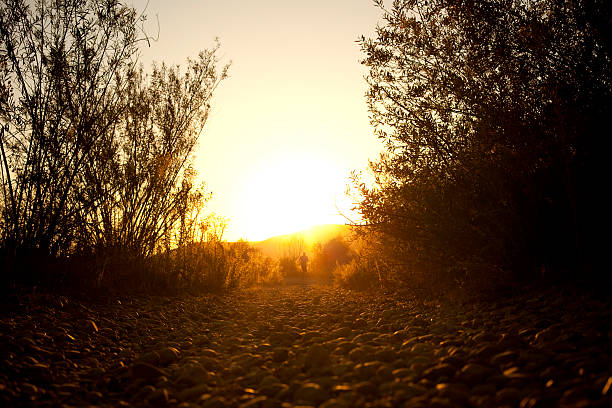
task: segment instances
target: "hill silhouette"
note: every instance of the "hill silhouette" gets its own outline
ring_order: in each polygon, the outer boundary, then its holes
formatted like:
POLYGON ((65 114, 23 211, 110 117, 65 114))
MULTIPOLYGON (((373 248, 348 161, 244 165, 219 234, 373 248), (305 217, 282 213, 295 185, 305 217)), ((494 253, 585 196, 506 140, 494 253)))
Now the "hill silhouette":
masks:
POLYGON ((273 257, 280 257, 282 253, 283 244, 292 238, 296 236, 303 238, 305 251, 310 251, 315 243, 324 243, 336 237, 340 236, 345 237, 351 233, 352 228, 350 225, 336 224, 326 224, 312 227, 312 228, 289 234, 275 236, 262 241, 251 242, 251 245, 261 251, 263 255, 273 257))

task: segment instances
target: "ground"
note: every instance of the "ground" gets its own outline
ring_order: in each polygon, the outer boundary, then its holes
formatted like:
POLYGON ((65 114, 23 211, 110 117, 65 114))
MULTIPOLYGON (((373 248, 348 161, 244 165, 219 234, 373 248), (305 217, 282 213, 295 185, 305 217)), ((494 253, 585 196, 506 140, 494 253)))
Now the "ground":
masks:
POLYGON ((223 295, 115 298, 86 301, 57 296, 12 297, 0 315, 0 406, 74 406, 289 407, 293 406, 348 407, 501 407, 612 406, 612 312, 610 304, 557 289, 488 303, 426 302, 392 295, 354 292, 311 283, 298 283, 272 287, 244 289, 223 295))

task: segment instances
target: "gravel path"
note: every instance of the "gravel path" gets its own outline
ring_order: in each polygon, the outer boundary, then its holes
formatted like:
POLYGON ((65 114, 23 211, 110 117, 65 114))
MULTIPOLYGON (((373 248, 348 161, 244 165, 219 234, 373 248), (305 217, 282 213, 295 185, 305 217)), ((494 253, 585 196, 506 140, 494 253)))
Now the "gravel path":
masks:
POLYGON ((0 316, 0 406, 86 406, 274 407, 311 406, 333 408, 369 406, 384 407, 612 407, 612 305, 556 291, 493 303, 455 307, 404 300, 391 296, 363 294, 322 286, 306 284, 244 290, 225 297, 211 296, 172 298, 151 297, 84 304, 60 296, 21 300, 21 309, 5 310, 0 316))

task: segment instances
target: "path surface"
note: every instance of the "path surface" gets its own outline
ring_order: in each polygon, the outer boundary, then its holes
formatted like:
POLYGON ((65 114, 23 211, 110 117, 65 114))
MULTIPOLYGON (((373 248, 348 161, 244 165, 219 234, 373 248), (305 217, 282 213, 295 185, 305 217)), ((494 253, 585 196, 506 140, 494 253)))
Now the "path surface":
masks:
POLYGON ((56 296, 22 305, 23 310, 5 311, 0 317, 0 405, 10 406, 134 406, 271 407, 318 406, 327 408, 371 406, 390 407, 501 407, 612 406, 612 314, 609 304, 551 293, 487 305, 454 308, 311 285, 292 285, 245 290, 226 297, 142 298, 87 305, 56 296))

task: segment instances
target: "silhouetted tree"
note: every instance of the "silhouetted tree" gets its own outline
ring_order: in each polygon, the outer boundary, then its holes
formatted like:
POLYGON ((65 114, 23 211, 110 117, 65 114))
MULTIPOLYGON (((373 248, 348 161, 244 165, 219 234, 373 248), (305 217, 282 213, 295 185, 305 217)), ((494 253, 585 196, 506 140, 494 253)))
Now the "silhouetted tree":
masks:
POLYGON ((171 233, 177 236, 174 246, 194 240, 187 234, 195 229, 188 223, 197 222, 197 217, 188 217, 195 210, 200 210, 208 194, 194 186, 195 172, 190 166, 193 152, 208 116, 212 95, 220 81, 226 77, 227 66, 218 72, 216 54, 217 48, 200 53, 198 60, 189 60, 184 72, 178 67, 155 66, 150 76, 141 70, 130 75, 129 85, 123 95, 126 107, 115 126, 109 130, 104 144, 100 144, 94 158, 85 169, 80 180, 87 195, 86 202, 93 202, 92 210, 82 213, 81 247, 86 248, 120 250, 146 257, 160 249, 161 239, 171 233))
MULTIPOLYGON (((158 282, 180 281, 189 264, 190 274, 224 287, 228 270, 218 262, 198 263, 192 251, 177 251, 178 256, 170 257, 171 249, 191 246, 197 240, 196 233, 220 240, 219 228, 215 232, 205 220, 203 209, 210 194, 195 184, 196 174, 191 165, 194 149, 208 116, 212 95, 220 81, 226 77, 227 66, 218 70, 217 46, 188 61, 184 69, 178 66, 154 65, 150 73, 135 68, 138 56, 137 24, 145 18, 118 0, 0 0, 0 147, 1 189, 0 252, 17 270, 35 274, 41 263, 52 259, 59 269, 45 273, 55 282, 54 274, 66 274, 65 259, 82 260, 89 277, 100 283, 108 269, 116 273, 107 279, 113 285, 144 282, 156 272, 158 282), (202 264, 212 265, 222 273, 193 272, 202 264)), ((217 255, 219 241, 207 248, 207 259, 226 259, 217 255)))
POLYGON ((136 11, 115 0, 44 0, 32 2, 21 0, 3 0, 0 4, 0 124, 2 128, 0 143, 2 166, 2 221, 0 228, 3 249, 10 254, 25 251, 37 250, 43 254, 54 255, 68 252, 77 229, 75 215, 87 209, 89 203, 81 199, 77 186, 81 174, 92 159, 94 148, 117 122, 127 102, 121 95, 131 86, 125 73, 132 70, 137 52, 136 11))
MULTIPOLYGON (((597 209, 601 157, 597 154, 611 111, 611 11, 608 1, 423 0, 397 0, 385 14, 374 39, 362 39, 363 63, 370 68, 368 100, 372 124, 388 149, 372 167, 376 180, 374 186, 359 185, 364 198, 359 207, 370 228, 385 234, 398 249, 394 257, 408 269, 425 269, 452 278, 478 269, 528 271, 554 268, 557 272, 577 266, 588 266, 595 251, 593 233, 601 213, 597 209)), ((375 2, 384 9, 383 1, 375 2)))

